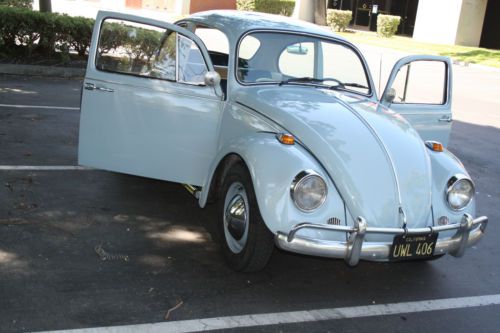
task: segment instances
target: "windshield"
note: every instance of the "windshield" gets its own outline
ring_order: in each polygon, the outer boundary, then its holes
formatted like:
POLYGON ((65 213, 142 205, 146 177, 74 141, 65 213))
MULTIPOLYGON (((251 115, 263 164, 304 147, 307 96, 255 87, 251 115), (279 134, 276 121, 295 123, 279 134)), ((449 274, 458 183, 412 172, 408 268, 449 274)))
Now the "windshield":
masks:
POLYGON ((337 89, 349 90, 365 94, 370 94, 370 87, 364 65, 357 53, 348 46, 332 40, 289 33, 273 32, 256 32, 247 35, 241 40, 238 51, 237 77, 240 82, 245 84, 266 83, 311 85, 337 89))

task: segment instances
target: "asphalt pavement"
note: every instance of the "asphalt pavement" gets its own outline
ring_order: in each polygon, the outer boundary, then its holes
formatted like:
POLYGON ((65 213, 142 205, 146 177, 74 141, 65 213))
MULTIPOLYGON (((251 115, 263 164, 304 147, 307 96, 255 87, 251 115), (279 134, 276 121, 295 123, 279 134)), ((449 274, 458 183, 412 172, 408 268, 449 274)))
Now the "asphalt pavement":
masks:
MULTIPOLYGON (((303 311, 500 294, 500 245, 498 241, 500 213, 500 74, 458 67, 455 71, 455 113, 450 148, 464 163, 476 183, 479 215, 489 215, 490 222, 484 239, 459 260, 448 255, 436 261, 391 264, 363 262, 356 268, 349 268, 341 261, 302 256, 276 250, 267 268, 260 273, 250 274, 235 273, 226 267, 211 236, 213 213, 199 208, 195 199, 178 184, 96 170, 0 170, 0 332, 37 331, 179 321, 202 318, 303 311), (97 245, 111 256, 103 261, 95 250, 97 245), (167 311, 176 307, 165 320, 167 311)), ((76 166, 81 81, 32 77, 0 76, 0 166, 76 166)), ((499 305, 403 313, 391 315, 292 323, 232 329, 239 332, 302 332, 306 330, 313 332, 500 332, 499 305)))

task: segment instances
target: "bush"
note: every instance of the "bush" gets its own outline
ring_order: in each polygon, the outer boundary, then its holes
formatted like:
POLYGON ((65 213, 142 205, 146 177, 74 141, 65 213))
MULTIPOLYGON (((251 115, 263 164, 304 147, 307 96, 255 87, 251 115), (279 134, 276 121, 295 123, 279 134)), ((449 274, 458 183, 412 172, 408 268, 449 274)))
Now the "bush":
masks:
POLYGON ((352 12, 350 11, 344 10, 328 9, 327 12, 327 23, 333 30, 338 31, 345 31, 350 22, 352 18, 352 12))
POLYGON ((13 58, 17 58, 39 56, 57 57, 65 60, 69 59, 69 54, 71 49, 75 50, 80 56, 85 56, 90 44, 94 20, 81 17, 73 17, 52 13, 44 13, 23 8, 8 7, 0 6, 0 39, 0 49, 3 56, 13 58))
POLYGON ((32 6, 33 0, 0 0, 0 6, 18 7, 23 8, 27 8, 32 9, 32 6))
POLYGON ((237 10, 246 11, 254 11, 255 9, 255 0, 237 0, 236 6, 237 4, 237 10))
POLYGON ((58 32, 56 36, 56 48, 63 52, 72 48, 77 52, 79 56, 84 56, 89 48, 94 24, 94 20, 92 19, 81 17, 72 17, 65 15, 59 15, 56 20, 56 31, 58 32))
POLYGON ((291 16, 293 12, 295 5, 295 0, 237 0, 237 9, 239 10, 254 11, 273 14, 277 14, 287 16, 291 16))
POLYGON ((395 16, 379 14, 377 20, 377 33, 379 36, 386 37, 392 37, 396 32, 398 28, 401 18, 400 16, 395 16))
POLYGON ((295 1, 287 0, 255 0, 255 11, 266 13, 283 15, 286 16, 291 16, 293 12, 295 5, 295 1))

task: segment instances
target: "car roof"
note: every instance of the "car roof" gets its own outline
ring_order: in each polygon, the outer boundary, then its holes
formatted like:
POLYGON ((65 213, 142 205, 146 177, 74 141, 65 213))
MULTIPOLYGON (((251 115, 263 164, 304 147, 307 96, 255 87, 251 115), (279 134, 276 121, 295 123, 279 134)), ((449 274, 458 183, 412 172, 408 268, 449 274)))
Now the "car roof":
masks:
POLYGON ((334 33, 327 27, 321 26, 279 15, 275 15, 256 12, 252 12, 232 10, 211 10, 213 11, 198 12, 186 18, 186 20, 209 26, 215 27, 223 32, 231 39, 235 40, 248 31, 257 29, 291 31, 296 32, 317 34, 327 37, 332 37, 343 40, 345 39, 334 33))

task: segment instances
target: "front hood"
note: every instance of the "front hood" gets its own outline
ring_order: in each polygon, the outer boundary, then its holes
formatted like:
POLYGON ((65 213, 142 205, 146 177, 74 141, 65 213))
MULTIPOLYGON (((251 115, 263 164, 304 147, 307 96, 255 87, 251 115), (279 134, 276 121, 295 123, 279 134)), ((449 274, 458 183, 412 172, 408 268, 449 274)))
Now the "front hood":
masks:
POLYGON ((366 219, 369 226, 390 227, 399 227, 403 225, 403 217, 399 210, 401 206, 407 219, 407 227, 418 227, 429 225, 431 209, 431 167, 428 153, 417 132, 400 116, 366 99, 353 94, 346 94, 318 88, 295 86, 260 86, 246 89, 236 96, 236 101, 254 109, 270 118, 292 134, 319 160, 331 177, 344 201, 352 217, 362 216, 366 219))

